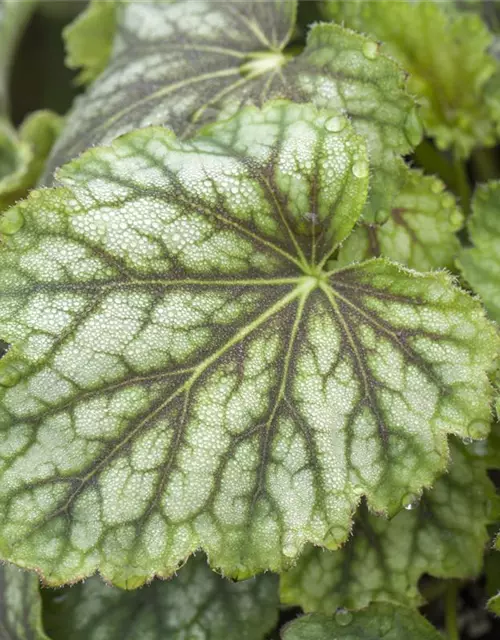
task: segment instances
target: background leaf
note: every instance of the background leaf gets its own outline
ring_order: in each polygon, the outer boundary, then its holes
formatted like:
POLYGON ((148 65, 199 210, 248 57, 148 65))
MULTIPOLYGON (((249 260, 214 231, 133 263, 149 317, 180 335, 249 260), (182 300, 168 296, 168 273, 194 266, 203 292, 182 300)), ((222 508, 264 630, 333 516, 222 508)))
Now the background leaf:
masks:
POLYGON ((325 15, 354 29, 371 34, 383 42, 382 50, 397 59, 410 74, 408 87, 418 98, 421 106, 420 112, 427 135, 435 138, 438 149, 452 149, 460 157, 467 157, 475 146, 493 146, 497 138, 498 110, 491 98, 485 99, 493 89, 488 87, 488 81, 497 73, 497 61, 487 52, 494 39, 479 16, 468 13, 463 14, 450 8, 451 3, 445 2, 379 0, 375 2, 360 0, 329 0, 323 4, 325 15))
POLYGON ((369 148, 372 178, 367 215, 389 206, 392 198, 404 180, 404 165, 400 156, 409 152, 420 139, 420 124, 414 113, 414 101, 405 91, 404 73, 393 61, 378 53, 375 43, 335 25, 316 25, 311 28, 305 49, 301 55, 294 45, 296 6, 295 0, 258 1, 223 3, 208 0, 191 3, 188 15, 183 2, 151 2, 127 3, 119 9, 113 55, 108 67, 83 98, 77 101, 46 172, 47 183, 54 169, 90 146, 109 142, 117 136, 142 126, 161 124, 173 129, 182 138, 189 137, 201 124, 232 115, 241 105, 250 103, 261 105, 269 98, 291 98, 300 102, 311 100, 319 106, 340 110, 350 118, 357 132, 365 136, 369 148))
POLYGON ((391 520, 370 515, 365 508, 361 509, 352 536, 342 549, 332 552, 310 547, 301 557, 294 568, 281 576, 281 595, 283 603, 299 605, 305 610, 330 614, 340 607, 359 610, 374 601, 386 601, 413 606, 421 605, 423 600, 416 586, 422 575, 427 574, 440 578, 473 578, 481 571, 484 549, 489 538, 487 526, 491 521, 495 488, 488 478, 483 461, 470 454, 464 445, 454 442, 452 448, 452 461, 449 472, 438 479, 434 487, 424 492, 421 502, 411 503, 391 520))
POLYGON ((95 577, 63 591, 53 591, 46 600, 45 619, 46 627, 53 640, 121 640, 125 638, 145 640, 184 640, 188 638, 199 640, 263 640, 268 632, 276 625, 278 618, 277 576, 263 575, 246 581, 234 583, 217 575, 210 570, 204 557, 200 555, 192 559, 169 581, 156 580, 150 585, 132 592, 110 587, 95 577))
POLYGON ((379 217, 373 224, 362 220, 341 248, 337 261, 341 265, 363 260, 372 257, 385 256, 420 271, 426 271, 438 268, 452 268, 461 246, 455 233, 462 227, 463 216, 453 196, 444 190, 445 184, 433 176, 424 176, 420 170, 410 170, 403 189, 396 195, 386 221, 379 217))
POLYGON ((362 611, 356 613, 340 612, 333 619, 319 614, 312 614, 299 618, 285 627, 282 633, 282 640, 400 640, 407 638, 413 640, 442 640, 442 636, 437 631, 425 618, 415 611, 406 608, 383 604, 375 604, 362 611))
POLYGON ((474 291, 480 295, 485 306, 493 319, 500 320, 500 263, 499 259, 500 251, 500 181, 492 181, 477 188, 473 198, 472 207, 473 212, 468 223, 468 229, 474 248, 464 248, 460 255, 459 262, 463 275, 474 291))
POLYGON ((5 640, 49 640, 45 634, 42 625, 42 605, 39 590, 39 581, 36 575, 22 571, 18 568, 11 565, 1 565, 0 570, 0 639, 5 640))
POLYGON ((117 0, 91 0, 83 12, 69 25, 65 28, 63 34, 67 53, 65 62, 67 66, 73 69, 82 68, 76 79, 77 84, 91 84, 105 69, 111 56, 116 27, 117 0))

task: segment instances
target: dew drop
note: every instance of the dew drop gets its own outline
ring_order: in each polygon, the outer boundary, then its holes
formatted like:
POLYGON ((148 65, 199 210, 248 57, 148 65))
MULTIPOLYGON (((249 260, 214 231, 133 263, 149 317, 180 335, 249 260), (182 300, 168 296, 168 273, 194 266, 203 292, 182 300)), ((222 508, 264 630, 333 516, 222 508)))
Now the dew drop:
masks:
POLYGON ((380 225, 385 223, 388 219, 390 215, 390 214, 389 210, 383 209, 376 211, 375 218, 375 222, 380 225))
POLYGON ((463 222, 463 216, 461 212, 457 210, 454 210, 450 216, 450 221, 454 227, 458 227, 457 228, 461 226, 463 222))
POLYGON ((325 123, 325 128, 330 132, 334 132, 334 133, 342 131, 345 127, 347 123, 346 118, 342 116, 335 116, 328 119, 325 123))
POLYGON ((404 509, 409 511, 417 508, 419 504, 419 497, 415 495, 411 494, 408 494, 403 497, 402 504, 404 508, 404 509))
POLYGON ((347 610, 343 608, 338 608, 335 614, 335 620, 338 625, 342 626, 346 626, 351 623, 353 619, 353 615, 347 610))
POLYGON ((481 420, 475 420, 469 425, 468 430, 469 434, 472 439, 480 440, 484 439, 488 436, 490 429, 489 424, 481 420))
POLYGON ((440 201, 443 208, 450 208, 455 205, 455 200, 453 196, 450 194, 445 194, 441 199, 440 201))
POLYGON ((286 557, 291 558, 296 558, 299 553, 299 547, 292 541, 286 541, 285 539, 283 547, 283 553, 286 557))
POLYGON ((20 379, 21 375, 20 371, 11 365, 5 365, 0 371, 0 386, 7 387, 11 387, 15 385, 20 379))
POLYGON ((419 144, 422 138, 423 130, 421 122, 415 108, 408 114, 404 126, 404 132, 406 137, 408 141, 411 146, 415 146, 419 144))
POLYGON ((376 58, 378 53, 378 46, 376 42, 370 41, 371 42, 366 42, 363 46, 362 51, 364 56, 368 59, 372 60, 376 58))
POLYGON ((360 178, 364 178, 368 176, 369 172, 369 167, 367 162, 365 161, 356 161, 352 167, 352 171, 355 177, 360 178))
POLYGON ((442 192, 444 189, 444 183, 439 180, 435 180, 432 184, 431 186, 431 190, 434 194, 438 194, 442 192))
POLYGON ((18 231, 23 227, 25 220, 23 215, 19 208, 14 208, 16 209, 12 209, 3 215, 0 220, 0 234, 9 235, 15 234, 18 231))

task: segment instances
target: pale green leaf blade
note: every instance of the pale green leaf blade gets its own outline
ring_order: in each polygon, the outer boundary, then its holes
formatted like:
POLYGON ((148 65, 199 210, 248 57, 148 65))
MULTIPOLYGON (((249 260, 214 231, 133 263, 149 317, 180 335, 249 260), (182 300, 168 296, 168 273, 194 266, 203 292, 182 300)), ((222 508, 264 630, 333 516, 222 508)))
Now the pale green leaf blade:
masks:
POLYGON ((404 73, 393 61, 378 53, 374 42, 335 25, 316 25, 310 31, 305 51, 297 57, 287 49, 295 27, 296 0, 283 0, 224 3, 209 0, 196 2, 153 2, 129 3, 120 8, 114 52, 107 68, 84 97, 78 100, 45 175, 49 182, 52 171, 91 145, 107 143, 122 133, 148 125, 166 125, 182 138, 189 137, 201 124, 233 114, 241 105, 251 103, 260 106, 269 98, 290 98, 301 102, 310 100, 319 106, 342 110, 368 142, 373 178, 368 212, 389 206, 392 197, 402 183, 404 167, 400 156, 409 152, 420 138, 420 127, 414 113, 414 100, 406 93, 404 73))
POLYGON ((121 640, 126 637, 143 640, 184 640, 188 638, 199 640, 264 640, 267 633, 277 624, 279 607, 277 576, 267 574, 236 583, 223 578, 210 570, 204 557, 196 556, 180 569, 179 573, 167 581, 156 580, 152 584, 132 592, 110 587, 95 577, 61 592, 56 591, 50 602, 46 603, 44 615, 46 628, 52 640, 121 640))
POLYGON ((447 433, 476 438, 478 421, 488 431, 491 392, 488 375, 499 342, 479 303, 457 287, 446 273, 419 274, 379 258, 331 273, 324 270, 330 256, 360 215, 368 189, 364 145, 348 125, 332 133, 326 125, 336 113, 279 101, 260 111, 250 107, 229 121, 214 125, 193 141, 181 142, 163 128, 145 129, 120 138, 109 148, 91 150, 59 173, 59 189, 38 191, 4 216, 0 228, 8 240, 0 258, 1 279, 0 336, 14 345, 2 361, 0 504, 0 549, 5 556, 25 566, 36 566, 51 585, 93 574, 97 568, 115 584, 142 583, 156 574, 170 576, 180 561, 200 547, 225 574, 243 577, 265 569, 280 571, 291 564, 306 542, 337 548, 347 538, 356 506, 364 493, 372 509, 394 513, 410 495, 429 485, 448 462, 447 433))
POLYGON ((497 70, 497 63, 488 50, 494 38, 479 16, 450 11, 440 2, 380 0, 374 2, 363 0, 329 0, 323 4, 325 15, 355 29, 370 34, 383 42, 382 49, 399 61, 410 74, 408 87, 417 97, 421 105, 420 113, 427 134, 435 138, 437 146, 441 149, 453 149, 458 156, 467 157, 475 146, 493 146, 497 138, 498 108, 486 98, 490 91, 486 86, 497 70))
POLYGON ((103 72, 107 65, 112 52, 112 48, 116 25, 117 0, 92 0, 81 14, 69 25, 64 29, 63 34, 66 50, 66 65, 73 69, 81 69, 76 79, 77 84, 83 85, 90 84, 103 72))
POLYGON ((388 601, 410 606, 421 605, 423 600, 418 589, 418 582, 425 573, 440 578, 473 578, 480 572, 485 548, 489 538, 487 527, 491 520, 491 505, 496 491, 487 476, 485 465, 467 450, 464 445, 454 442, 452 447, 452 460, 449 472, 438 479, 434 487, 424 492, 422 499, 409 504, 391 520, 370 515, 364 507, 359 513, 352 537, 342 549, 331 552, 309 547, 292 570, 281 575, 281 599, 286 604, 300 605, 305 611, 332 614, 337 608, 360 609, 375 601, 388 601))
POLYGON ((420 170, 410 170, 403 189, 396 195, 386 221, 379 217, 372 224, 363 219, 341 248, 338 259, 340 265, 364 260, 373 257, 384 256, 420 271, 426 271, 438 268, 453 268, 461 246, 455 233, 462 227, 463 216, 453 196, 444 190, 445 185, 438 179, 430 176, 424 176, 420 170))
POLYGON ((39 580, 35 574, 23 571, 13 565, 0 565, 0 639, 5 640, 49 640, 43 629, 42 620, 42 606, 39 588, 39 580))
POLYGON ((481 298, 492 318, 498 321, 500 317, 500 262, 498 257, 500 253, 500 181, 493 181, 484 185, 480 185, 475 192, 472 204, 473 211, 468 226, 472 242, 476 246, 462 250, 459 260, 459 265, 465 278, 472 288, 481 298))
POLYGON ((438 632, 427 620, 416 611, 407 608, 385 604, 374 604, 364 610, 353 614, 344 612, 332 618, 319 614, 312 614, 304 616, 288 624, 282 631, 282 640, 400 640, 404 639, 419 640, 442 640, 442 636, 438 632))

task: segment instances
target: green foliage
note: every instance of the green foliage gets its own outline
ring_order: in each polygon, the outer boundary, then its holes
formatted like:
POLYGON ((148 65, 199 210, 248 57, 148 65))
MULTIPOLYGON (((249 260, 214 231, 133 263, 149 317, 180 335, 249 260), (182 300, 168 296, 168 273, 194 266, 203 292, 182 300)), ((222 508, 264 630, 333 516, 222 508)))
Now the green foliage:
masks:
POLYGON ((479 638, 499 614, 500 422, 492 422, 493 405, 500 415, 499 331, 500 293, 500 103, 499 7, 479 0, 429 1, 167 0, 92 0, 83 7, 78 3, 37 4, 35 0, 0 0, 0 562, 0 608, 0 640, 378 640, 448 640, 479 638), (48 22, 64 18, 70 23, 63 31, 66 60, 82 90, 65 117, 53 113, 44 73, 23 83, 48 100, 26 115, 11 72, 23 68, 24 45, 48 22))
POLYGON ((11 565, 2 565, 0 569, 0 639, 5 640, 50 640, 44 633, 42 623, 42 609, 38 578, 34 575, 23 571, 11 565))
POLYGON ((479 16, 449 10, 446 3, 404 0, 326 0, 323 6, 326 15, 357 30, 368 33, 382 41, 382 50, 391 55, 410 73, 408 89, 417 96, 421 106, 420 113, 427 133, 435 138, 438 149, 452 148, 457 155, 467 157, 475 146, 491 146, 495 143, 499 115, 497 90, 493 101, 489 95, 492 90, 488 85, 497 73, 497 63, 488 50, 494 39, 479 16))
POLYGON ((464 276, 473 289, 480 295, 491 316, 498 321, 500 316, 500 180, 479 186, 474 196, 472 207, 473 211, 468 224, 469 235, 475 247, 465 249, 461 252, 459 262, 464 276))
POLYGON ((279 604, 276 577, 269 575, 255 577, 243 582, 233 583, 222 578, 210 570, 203 555, 190 560, 171 581, 156 580, 153 584, 131 592, 111 588, 95 577, 73 587, 50 592, 45 614, 45 626, 52 640, 89 640, 135 638, 142 640, 184 640, 191 637, 201 640, 263 640, 277 622, 279 604))
POLYGON ((435 177, 423 175, 421 171, 411 170, 403 187, 393 201, 391 210, 378 217, 371 224, 363 219, 341 248, 338 258, 339 265, 347 264, 382 255, 397 261, 419 271, 425 271, 441 267, 452 268, 460 247, 456 232, 462 227, 463 217, 452 195, 444 190, 445 186, 443 182, 435 177))
POLYGON ((73 69, 82 68, 76 80, 77 84, 91 84, 105 69, 111 55, 116 26, 116 20, 117 0, 92 0, 85 11, 81 13, 75 21, 65 29, 63 34, 67 51, 66 62, 67 66, 73 69))
POLYGON ((362 141, 335 112, 275 101, 261 111, 251 107, 184 144, 164 129, 150 128, 121 137, 112 147, 90 151, 58 173, 59 189, 36 191, 0 221, 7 246, 0 256, 0 277, 3 283, 0 330, 13 349, 2 359, 2 415, 5 454, 0 464, 0 546, 8 559, 40 571, 48 583, 59 584, 99 571, 117 585, 137 585, 157 575, 169 576, 185 556, 202 546, 214 566, 237 578, 266 569, 281 571, 294 560, 306 541, 336 549, 347 538, 354 509, 363 494, 374 511, 394 513, 433 479, 447 464, 447 433, 482 439, 488 431, 491 390, 487 377, 498 343, 493 327, 485 320, 479 303, 455 286, 445 273, 416 274, 381 258, 328 272, 327 260, 349 233, 363 209, 368 183, 368 165, 362 141))
POLYGON ((27 195, 28 191, 35 186, 44 169, 47 158, 62 126, 62 118, 51 111, 40 111, 29 115, 22 124, 18 132, 13 131, 8 125, 2 130, 0 124, 0 147, 2 151, 0 158, 0 212, 18 200, 27 195))
POLYGON ((442 636, 421 616, 413 610, 387 604, 375 604, 362 611, 353 614, 346 611, 339 611, 333 619, 320 614, 314 614, 302 617, 288 625, 282 633, 282 640, 400 640, 407 638, 413 640, 442 640, 442 636))
POLYGON ((281 576, 282 600, 288 604, 298 604, 306 611, 318 611, 329 614, 341 607, 360 609, 375 601, 387 601, 413 606, 422 604, 423 600, 416 586, 422 575, 428 574, 441 578, 474 578, 481 569, 484 548, 489 538, 487 527, 491 520, 494 488, 487 476, 484 463, 466 451, 466 447, 454 442, 450 471, 439 479, 433 489, 424 492, 421 500, 409 504, 390 521, 370 514, 364 508, 359 511, 353 535, 341 551, 329 552, 311 547, 303 554, 294 568, 281 576))
POLYGON ((244 104, 253 103, 260 105, 270 98, 291 98, 342 111, 350 117, 356 131, 366 137, 372 169, 371 195, 367 212, 373 214, 381 208, 387 208, 404 178, 404 167, 399 155, 408 153, 420 138, 420 125, 414 110, 414 102, 406 92, 403 71, 385 55, 379 55, 373 42, 335 25, 316 25, 310 29, 305 50, 299 55, 288 47, 295 29, 296 0, 253 1, 234 4, 229 11, 223 2, 194 2, 187 20, 184 2, 160 2, 148 3, 127 3, 119 8, 113 56, 107 68, 83 98, 76 103, 49 165, 47 177, 59 166, 91 145, 107 143, 118 135, 146 125, 165 124, 183 138, 189 137, 201 124, 228 116, 244 104))

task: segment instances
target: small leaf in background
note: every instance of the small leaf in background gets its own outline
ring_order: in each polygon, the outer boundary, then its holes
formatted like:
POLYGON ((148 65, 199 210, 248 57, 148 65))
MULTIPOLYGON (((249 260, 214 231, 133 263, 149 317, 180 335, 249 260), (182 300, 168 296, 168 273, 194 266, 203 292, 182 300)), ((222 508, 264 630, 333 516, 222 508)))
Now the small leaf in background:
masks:
POLYGON ((0 640, 49 640, 43 629, 42 622, 42 603, 39 588, 39 581, 36 574, 22 571, 17 567, 10 565, 0 565, 0 640))
POLYGON ((500 594, 497 595, 489 599, 487 605, 488 610, 497 616, 500 616, 500 594))
POLYGON ((204 556, 200 555, 191 559, 168 581, 156 580, 151 584, 131 592, 108 586, 97 576, 62 591, 48 591, 45 599, 44 618, 45 626, 52 640, 121 640, 126 637, 135 640, 184 640, 192 638, 199 640, 263 640, 278 621, 278 599, 277 576, 263 575, 241 582, 232 582, 211 571, 204 556))
POLYGON ((408 88, 416 95, 421 106, 420 112, 427 134, 435 139, 438 149, 453 149, 458 157, 467 157, 475 146, 491 146, 496 143, 499 118, 497 83, 498 63, 488 50, 494 39, 479 16, 454 10, 449 2, 379 0, 374 2, 363 0, 329 0, 322 5, 326 16, 359 31, 368 33, 382 41, 382 50, 399 61, 410 74, 408 88), (492 99, 492 91, 496 97, 492 99))
MULTIPOLYGON (((33 186, 35 180, 38 176, 52 144, 53 137, 45 153, 45 157, 39 160, 34 157, 37 152, 36 144, 31 144, 30 136, 16 132, 10 120, 8 87, 11 67, 18 42, 36 4, 35 0, 0 0, 0 212, 25 194, 27 188, 33 186)), ((33 126, 29 125, 29 132, 33 131, 33 126)))
POLYGON ((493 319, 499 321, 500 315, 500 181, 492 181, 477 188, 473 198, 472 207, 473 212, 468 223, 469 234, 474 247, 463 249, 459 258, 459 265, 464 277, 474 291, 481 296, 483 302, 493 319))
MULTIPOLYGON (((9 111, 9 101, 8 90, 9 76, 14 54, 23 31, 36 5, 36 0, 0 0, 0 124, 2 118, 8 117, 9 111)), ((2 153, 2 148, 0 145, 0 156, 2 153)))
POLYGON ((66 65, 73 69, 82 68, 76 80, 77 84, 90 84, 103 72, 107 65, 112 52, 112 47, 116 26, 116 15, 118 0, 91 0, 85 10, 77 17, 75 21, 65 28, 63 34, 67 53, 66 58, 66 65))
POLYGON ((146 125, 166 125, 182 138, 190 137, 200 125, 232 114, 244 104, 252 103, 261 106, 268 98, 291 98, 300 102, 311 101, 320 106, 341 111, 350 118, 356 131, 366 138, 369 149, 372 180, 366 214, 374 215, 380 209, 387 209, 405 177, 401 155, 409 153, 420 140, 421 132, 413 98, 406 92, 404 72, 391 59, 379 54, 375 42, 335 25, 316 25, 310 29, 305 50, 299 55, 300 48, 294 45, 296 0, 276 0, 265 2, 250 0, 236 3, 191 2, 187 13, 185 2, 138 2, 121 5, 118 10, 116 38, 112 57, 107 68, 82 98, 77 101, 44 175, 49 184, 53 171, 88 147, 109 142, 121 134, 146 125))
POLYGON ((260 110, 248 107, 232 119, 207 128, 194 141, 180 142, 165 128, 148 128, 120 138, 109 148, 92 149, 58 173, 59 188, 36 191, 2 218, 0 336, 13 346, 2 360, 0 492, 0 548, 5 557, 26 567, 37 567, 50 585, 62 584, 99 571, 116 585, 137 586, 157 574, 168 577, 183 559, 201 547, 226 575, 242 577, 267 569, 279 571, 291 565, 307 541, 334 549, 347 539, 355 509, 363 494, 374 511, 395 513, 442 472, 448 461, 447 434, 483 439, 489 430, 491 389, 488 377, 499 342, 479 303, 459 288, 445 272, 420 274, 380 258, 329 272, 325 264, 356 223, 364 205, 368 183, 368 163, 363 142, 339 113, 277 100, 260 110))
POLYGON ((292 570, 281 575, 281 599, 286 604, 300 605, 304 610, 330 614, 338 608, 359 609, 374 601, 389 601, 411 606, 418 606, 424 603, 416 585, 424 573, 440 578, 474 578, 481 570, 484 550, 489 538, 487 527, 492 518, 491 507, 495 492, 494 486, 488 478, 484 464, 469 453, 466 446, 453 441, 450 471, 438 479, 434 487, 424 492, 421 500, 408 503, 407 507, 390 520, 370 515, 365 508, 360 510, 352 537, 341 550, 331 552, 309 547, 292 570))
POLYGON ((282 632, 282 640, 443 640, 443 636, 421 615, 416 611, 403 607, 386 604, 374 604, 366 609, 355 613, 339 611, 334 617, 328 617, 321 614, 312 614, 301 617, 287 625, 282 632))
POLYGON ((0 126, 0 186, 0 213, 15 202, 26 196, 29 190, 35 186, 44 168, 46 160, 59 133, 62 125, 62 118, 51 111, 39 111, 29 115, 22 124, 18 132, 13 131, 9 125, 2 131, 0 126))
POLYGON ((435 177, 425 176, 418 170, 410 170, 403 188, 396 196, 390 210, 386 212, 386 220, 380 217, 372 224, 362 220, 340 249, 338 260, 339 265, 347 264, 382 255, 402 263, 411 268, 421 271, 426 271, 438 268, 452 268, 460 249, 460 244, 456 234, 463 224, 463 216, 453 196, 445 190, 445 184, 435 177))

